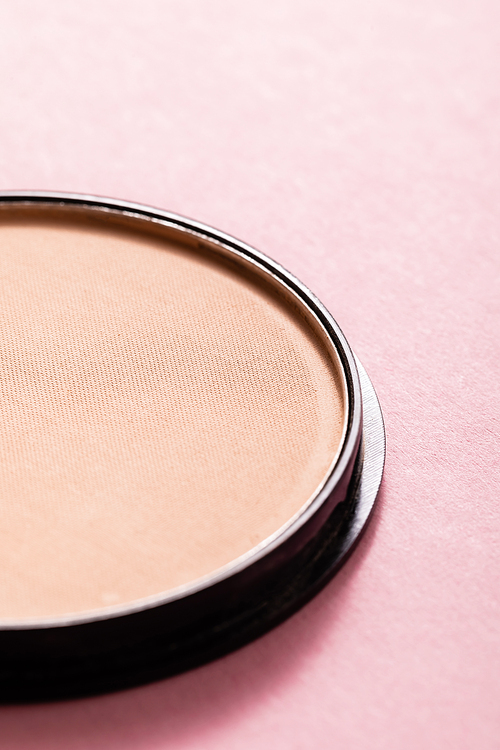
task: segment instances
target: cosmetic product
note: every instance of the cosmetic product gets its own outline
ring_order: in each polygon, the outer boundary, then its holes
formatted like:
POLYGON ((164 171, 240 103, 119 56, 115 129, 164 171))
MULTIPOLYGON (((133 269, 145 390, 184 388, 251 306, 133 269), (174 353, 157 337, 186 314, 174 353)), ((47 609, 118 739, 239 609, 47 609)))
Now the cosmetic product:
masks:
POLYGON ((6 702, 62 698, 122 688, 177 673, 227 653, 263 633, 294 612, 328 581, 353 548, 370 514, 382 476, 385 440, 380 408, 371 383, 334 320, 313 295, 287 271, 246 244, 202 224, 158 209, 108 199, 53 193, 1 193, 0 198, 0 416, 0 698, 6 702))

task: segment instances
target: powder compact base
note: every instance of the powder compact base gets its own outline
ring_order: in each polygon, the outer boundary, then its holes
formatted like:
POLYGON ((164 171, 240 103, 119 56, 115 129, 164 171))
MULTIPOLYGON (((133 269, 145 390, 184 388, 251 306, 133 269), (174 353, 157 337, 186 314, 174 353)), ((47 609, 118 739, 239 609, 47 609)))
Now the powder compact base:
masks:
POLYGON ((234 650, 283 621, 325 585, 352 551, 372 511, 383 473, 385 436, 381 411, 371 382, 332 317, 308 290, 280 266, 242 242, 195 221, 141 205, 74 194, 2 193, 0 197, 0 357, 0 701, 19 702, 68 698, 129 687, 179 673, 234 650))

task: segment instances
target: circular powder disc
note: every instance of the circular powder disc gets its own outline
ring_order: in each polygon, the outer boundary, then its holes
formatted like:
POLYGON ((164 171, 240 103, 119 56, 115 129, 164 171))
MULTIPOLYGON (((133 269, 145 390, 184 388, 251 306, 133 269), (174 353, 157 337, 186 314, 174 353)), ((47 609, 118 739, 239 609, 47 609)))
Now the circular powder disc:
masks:
POLYGON ((305 320, 273 288, 214 255, 160 235, 155 226, 140 227, 105 215, 9 210, 0 215, 1 278, 0 465, 0 619, 60 616, 131 602, 182 586, 223 568, 275 534, 314 497, 337 457, 345 428, 345 396, 340 367, 305 320))

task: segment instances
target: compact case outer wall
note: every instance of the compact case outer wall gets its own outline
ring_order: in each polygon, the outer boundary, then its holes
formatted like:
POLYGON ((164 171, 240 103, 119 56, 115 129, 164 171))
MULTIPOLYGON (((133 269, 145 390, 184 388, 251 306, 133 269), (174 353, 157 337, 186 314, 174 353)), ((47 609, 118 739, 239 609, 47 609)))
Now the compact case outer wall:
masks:
POLYGON ((197 222, 166 212, 136 204, 86 196, 46 193, 4 193, 0 195, 0 208, 34 209, 64 215, 64 211, 77 210, 105 216, 126 216, 137 225, 154 223, 174 234, 180 243, 196 240, 206 249, 244 266, 282 288, 283 292, 310 316, 336 351, 345 377, 348 415, 341 453, 317 496, 288 527, 227 569, 170 593, 113 608, 62 617, 0 622, 0 698, 5 702, 44 700, 77 696, 123 688, 178 673, 229 652, 269 630, 303 605, 329 580, 354 547, 370 515, 382 476, 385 451, 384 427, 376 395, 366 373, 352 353, 339 327, 315 297, 294 277, 265 256, 236 239, 197 222))

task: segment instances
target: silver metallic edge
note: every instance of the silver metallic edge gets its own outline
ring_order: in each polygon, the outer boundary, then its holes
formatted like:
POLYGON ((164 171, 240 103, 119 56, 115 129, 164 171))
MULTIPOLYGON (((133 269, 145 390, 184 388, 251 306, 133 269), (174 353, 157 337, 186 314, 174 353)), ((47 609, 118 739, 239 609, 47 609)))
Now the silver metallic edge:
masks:
POLYGON ((354 499, 354 513, 350 523, 348 532, 339 547, 337 555, 337 565, 348 555, 364 529, 372 513, 381 483, 385 464, 386 446, 386 439, 384 421, 379 401, 372 383, 363 366, 356 356, 356 361, 361 384, 363 407, 363 464, 354 499))

